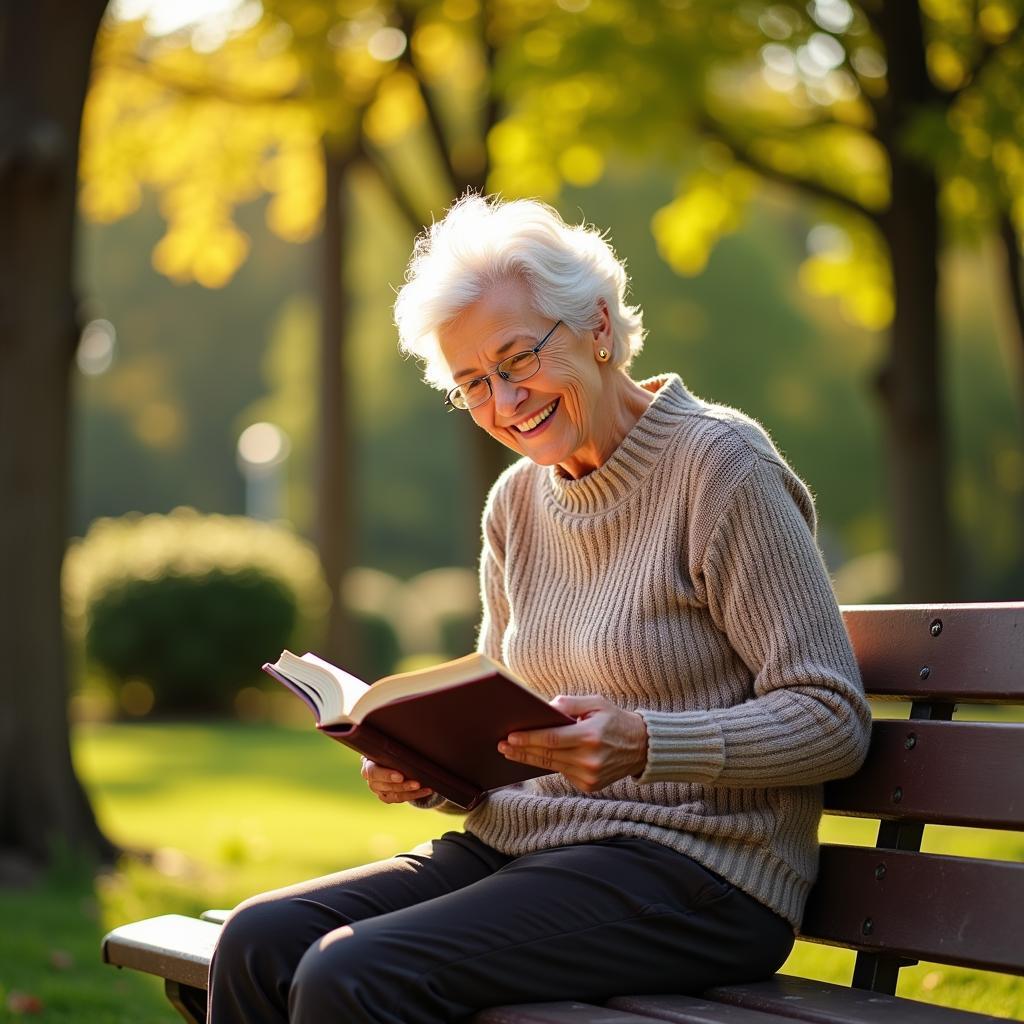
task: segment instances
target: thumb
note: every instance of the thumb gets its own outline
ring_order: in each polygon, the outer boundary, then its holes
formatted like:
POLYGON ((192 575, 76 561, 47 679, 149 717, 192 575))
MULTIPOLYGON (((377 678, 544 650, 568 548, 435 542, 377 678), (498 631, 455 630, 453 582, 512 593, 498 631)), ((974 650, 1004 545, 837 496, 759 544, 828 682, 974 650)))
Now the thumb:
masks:
POLYGON ((579 696, 559 695, 550 702, 553 707, 570 717, 577 718, 583 718, 598 711, 605 710, 607 702, 604 697, 597 695, 587 695, 579 696))

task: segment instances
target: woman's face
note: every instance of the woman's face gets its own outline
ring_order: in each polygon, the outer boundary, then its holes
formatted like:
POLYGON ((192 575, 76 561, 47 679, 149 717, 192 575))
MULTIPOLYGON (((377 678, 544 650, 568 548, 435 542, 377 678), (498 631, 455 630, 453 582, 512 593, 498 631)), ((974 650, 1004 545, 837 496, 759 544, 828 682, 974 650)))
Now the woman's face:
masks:
MULTIPOLYGON (((603 375, 595 353, 601 345, 612 348, 607 324, 579 336, 562 323, 539 352, 540 366, 535 375, 522 382, 508 382, 496 374, 489 378, 493 397, 470 411, 475 423, 507 447, 541 465, 561 465, 575 478, 604 461, 593 454, 599 448, 603 375)), ((439 334, 440 348, 455 385, 492 372, 499 361, 517 352, 534 348, 553 326, 553 321, 533 311, 527 286, 515 281, 495 287, 466 309, 439 334)))

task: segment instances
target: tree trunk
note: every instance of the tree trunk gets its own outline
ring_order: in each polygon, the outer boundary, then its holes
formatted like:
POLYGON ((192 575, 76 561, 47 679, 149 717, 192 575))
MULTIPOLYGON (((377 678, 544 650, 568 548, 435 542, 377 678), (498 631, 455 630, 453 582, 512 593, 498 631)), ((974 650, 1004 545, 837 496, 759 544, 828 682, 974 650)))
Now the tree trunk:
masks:
MULTIPOLYGON (((495 86, 494 74, 496 54, 490 35, 490 22, 493 15, 492 0, 483 0, 479 14, 480 40, 486 68, 485 93, 480 116, 480 134, 483 158, 475 174, 462 174, 455 191, 460 195, 470 190, 486 195, 490 166, 487 140, 489 134, 501 117, 501 102, 495 86)), ((470 436, 473 489, 470 496, 471 508, 478 521, 491 486, 510 461, 510 451, 474 425, 470 436)))
POLYGON ((321 562, 331 594, 326 650, 328 659, 356 668, 361 662, 355 629, 341 599, 341 584, 346 573, 353 565, 355 544, 354 485, 356 468, 355 445, 349 401, 349 375, 344 356, 344 341, 348 333, 349 303, 345 289, 344 260, 350 219, 345 177, 353 155, 333 148, 329 140, 323 146, 325 185, 325 217, 320 249, 321 327, 319 414, 320 419, 317 461, 317 539, 321 562))
POLYGON ((81 0, 71 5, 55 0, 1 0, 0 11, 0 271, 0 527, 4 594, 0 611, 0 646, 6 662, 0 680, 0 847, 4 860, 43 864, 62 853, 109 860, 116 851, 97 826, 89 801, 75 774, 70 755, 67 709, 68 684, 59 578, 68 531, 70 371, 79 333, 72 277, 79 125, 87 88, 91 52, 106 0, 81 0))
POLYGON ((1015 352, 1011 355, 1011 359, 1016 358, 1021 396, 1024 400, 1024 285, 1021 268, 1020 239, 1009 212, 1003 212, 1000 217, 1000 235, 1004 251, 1004 260, 1006 292, 1013 319, 1015 338, 1015 352))
POLYGON ((939 246, 938 191, 934 170, 902 149, 909 121, 938 98, 927 72, 921 16, 916 4, 880 4, 878 18, 889 58, 889 91, 879 133, 888 153, 891 170, 891 203, 881 222, 891 256, 895 309, 888 359, 879 376, 879 390, 884 410, 888 479, 895 544, 903 565, 899 600, 925 603, 959 598, 959 561, 951 526, 947 460, 947 444, 940 352, 937 255, 939 246))

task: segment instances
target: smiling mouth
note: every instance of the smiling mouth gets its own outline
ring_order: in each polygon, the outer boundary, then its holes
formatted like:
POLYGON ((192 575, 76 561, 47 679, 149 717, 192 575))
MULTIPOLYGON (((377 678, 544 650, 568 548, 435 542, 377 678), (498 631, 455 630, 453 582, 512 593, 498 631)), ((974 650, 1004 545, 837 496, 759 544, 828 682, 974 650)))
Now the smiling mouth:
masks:
POLYGON ((518 424, 514 425, 513 429, 521 433, 527 433, 535 429, 548 419, 552 415, 559 403, 559 399, 556 399, 534 416, 518 424))

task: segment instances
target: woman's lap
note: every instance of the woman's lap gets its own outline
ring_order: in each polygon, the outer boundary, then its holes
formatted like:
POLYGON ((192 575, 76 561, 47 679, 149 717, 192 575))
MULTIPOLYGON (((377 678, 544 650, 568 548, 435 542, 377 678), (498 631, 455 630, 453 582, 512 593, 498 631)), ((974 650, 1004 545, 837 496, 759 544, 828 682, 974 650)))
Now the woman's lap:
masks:
POLYGON ((226 927, 212 973, 211 1022, 337 1020, 415 1024, 457 1019, 487 1005, 565 998, 596 999, 628 991, 688 991, 769 974, 783 961, 792 942, 792 930, 781 918, 685 856, 650 841, 624 838, 541 851, 512 860, 470 837, 451 833, 415 853, 261 896, 242 904, 226 927))

